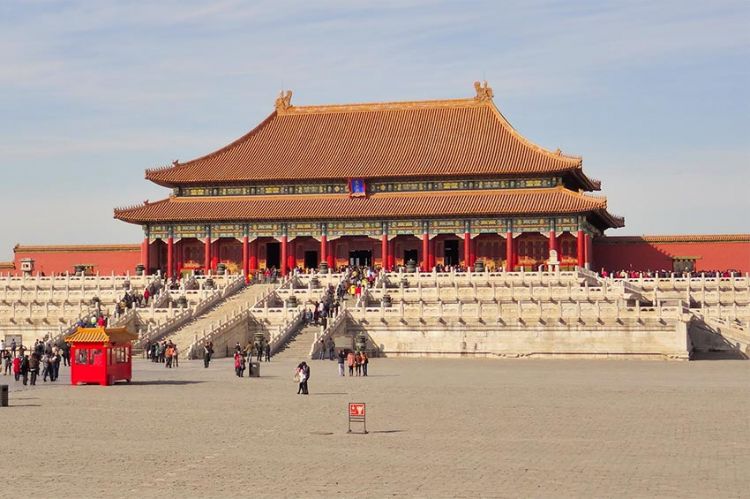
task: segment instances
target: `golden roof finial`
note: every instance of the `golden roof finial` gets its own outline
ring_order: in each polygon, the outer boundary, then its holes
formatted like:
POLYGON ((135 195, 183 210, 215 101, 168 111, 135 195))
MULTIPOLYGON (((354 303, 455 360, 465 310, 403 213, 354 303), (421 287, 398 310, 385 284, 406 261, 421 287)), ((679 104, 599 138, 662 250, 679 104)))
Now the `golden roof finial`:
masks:
POLYGON ((487 101, 492 100, 494 95, 491 87, 489 87, 486 79, 483 84, 478 81, 474 81, 474 86, 476 93, 475 100, 482 101, 487 101))
POLYGON ((292 91, 290 90, 286 91, 282 90, 277 98, 275 102, 275 107, 277 111, 283 111, 291 107, 291 103, 292 91))

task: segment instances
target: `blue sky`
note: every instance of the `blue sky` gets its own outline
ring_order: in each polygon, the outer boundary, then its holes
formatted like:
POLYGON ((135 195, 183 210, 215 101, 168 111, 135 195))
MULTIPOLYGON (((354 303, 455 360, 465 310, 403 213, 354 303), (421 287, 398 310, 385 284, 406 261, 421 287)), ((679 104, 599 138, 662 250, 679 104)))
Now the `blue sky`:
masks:
POLYGON ((472 81, 486 78, 494 90, 496 104, 520 133, 541 146, 583 156, 585 172, 602 180, 610 211, 625 216, 627 227, 609 234, 750 233, 750 28, 749 1, 480 1, 450 2, 410 0, 367 2, 335 0, 318 2, 162 1, 4 1, 0 3, 0 209, 0 260, 11 258, 13 244, 139 242, 141 229, 112 219, 112 207, 165 197, 168 191, 144 180, 144 169, 205 154, 244 134, 272 111, 274 99, 281 87, 294 90, 293 104, 312 104, 466 97, 473 95, 472 81))

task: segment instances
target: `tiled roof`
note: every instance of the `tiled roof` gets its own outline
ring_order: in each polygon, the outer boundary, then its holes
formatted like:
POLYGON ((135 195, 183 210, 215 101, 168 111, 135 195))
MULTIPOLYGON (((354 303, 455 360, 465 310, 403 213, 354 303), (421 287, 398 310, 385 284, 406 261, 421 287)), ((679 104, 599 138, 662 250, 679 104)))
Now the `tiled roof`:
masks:
POLYGON ((79 327, 75 332, 65 338, 65 341, 69 343, 89 343, 104 342, 123 343, 137 339, 138 335, 130 332, 125 328, 112 328, 106 329, 102 327, 97 327, 85 328, 79 327))
POLYGON ((584 195, 559 186, 554 188, 462 191, 447 191, 373 194, 368 198, 350 198, 346 195, 251 196, 191 197, 173 197, 153 203, 115 210, 115 218, 134 223, 149 223, 165 221, 221 221, 305 219, 310 220, 337 219, 435 217, 486 215, 516 215, 584 213, 592 211, 599 212, 614 227, 621 226, 622 221, 606 213, 606 198, 584 195))
POLYGON ((73 252, 79 253, 82 252, 125 252, 140 251, 140 245, 134 244, 117 244, 95 245, 23 245, 17 244, 14 248, 14 253, 50 253, 73 252))
POLYGON ((750 242, 750 234, 714 234, 692 235, 689 234, 685 235, 655 235, 633 236, 609 236, 597 239, 597 243, 610 244, 627 244, 644 242, 653 243, 693 243, 716 242, 750 242))
POLYGON ((531 143, 514 130, 488 97, 466 99, 326 106, 280 106, 253 130, 227 146, 203 157, 161 169, 146 170, 146 178, 164 186, 263 181, 326 179, 478 175, 545 175, 571 173, 587 190, 598 190, 598 183, 583 175, 581 159, 546 150, 531 143))

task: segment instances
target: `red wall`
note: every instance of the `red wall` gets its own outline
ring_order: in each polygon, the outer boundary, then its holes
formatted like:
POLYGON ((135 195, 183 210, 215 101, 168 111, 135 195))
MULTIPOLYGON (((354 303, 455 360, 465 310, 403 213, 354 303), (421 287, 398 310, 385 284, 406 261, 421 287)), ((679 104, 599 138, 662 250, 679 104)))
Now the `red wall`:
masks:
POLYGON ((75 265, 80 264, 94 265, 94 271, 103 274, 123 274, 127 272, 134 273, 136 265, 140 263, 140 245, 87 245, 65 246, 16 246, 14 252, 15 274, 21 274, 21 259, 30 258, 34 260, 34 274, 42 271, 45 275, 58 274, 68 272, 73 273, 75 265))
POLYGON ((742 272, 750 272, 750 235, 740 235, 738 236, 654 236, 632 237, 608 237, 595 239, 594 246, 595 269, 620 270, 672 270, 673 257, 696 257, 696 271, 723 270, 734 270, 742 272))

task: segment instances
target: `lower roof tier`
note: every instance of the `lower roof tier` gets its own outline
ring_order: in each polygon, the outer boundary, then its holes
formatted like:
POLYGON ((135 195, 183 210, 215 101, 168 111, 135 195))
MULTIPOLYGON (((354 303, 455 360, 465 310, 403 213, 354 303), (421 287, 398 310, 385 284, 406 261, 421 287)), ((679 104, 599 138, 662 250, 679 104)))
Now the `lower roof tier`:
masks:
POLYGON ((344 194, 335 195, 263 196, 174 197, 133 207, 115 209, 114 217, 130 223, 145 224, 165 222, 264 221, 337 219, 346 220, 371 219, 403 219, 416 218, 491 216, 552 214, 594 214, 599 221, 600 229, 624 226, 624 220, 606 211, 606 198, 584 195, 559 186, 554 188, 532 189, 402 193, 378 193, 368 197, 354 198, 344 194))

